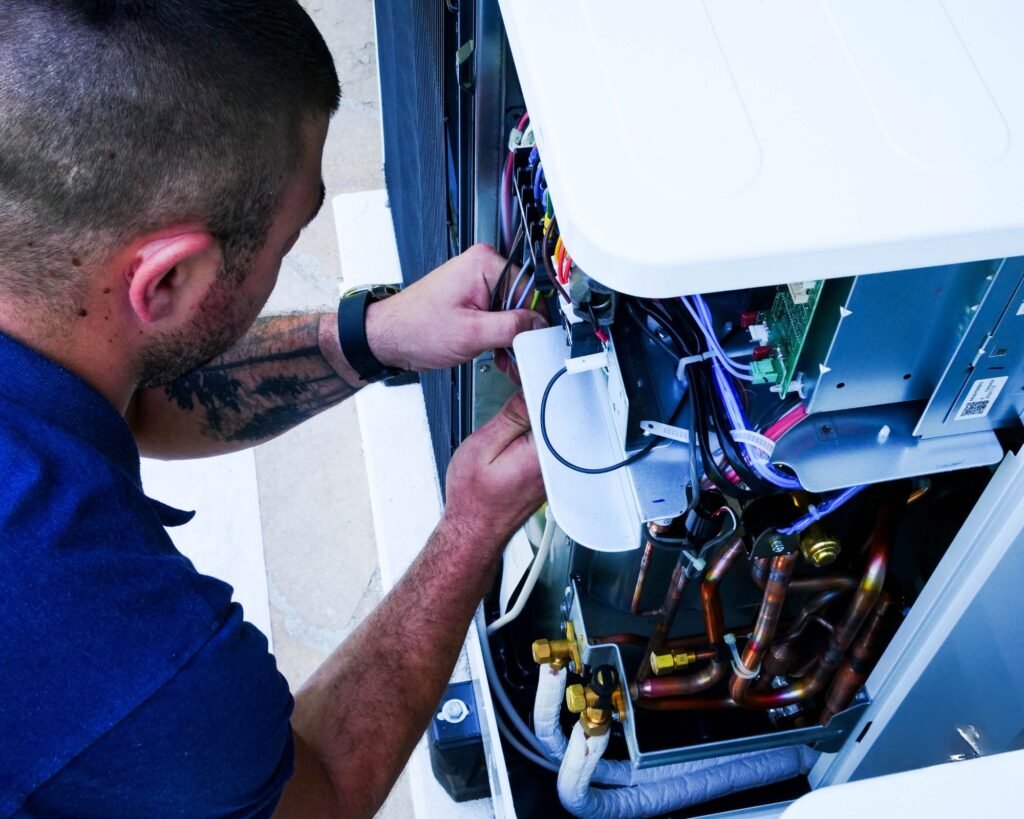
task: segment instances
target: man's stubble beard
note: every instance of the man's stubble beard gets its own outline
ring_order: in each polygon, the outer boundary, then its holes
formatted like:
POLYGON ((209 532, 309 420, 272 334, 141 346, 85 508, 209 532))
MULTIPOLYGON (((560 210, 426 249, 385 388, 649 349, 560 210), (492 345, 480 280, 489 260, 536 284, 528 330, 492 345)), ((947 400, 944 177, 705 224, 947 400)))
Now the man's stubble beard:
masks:
POLYGON ((141 351, 138 388, 164 386, 207 363, 230 348, 251 326, 250 314, 251 306, 238 292, 238 280, 221 270, 200 307, 198 314, 188 328, 164 335, 141 351))

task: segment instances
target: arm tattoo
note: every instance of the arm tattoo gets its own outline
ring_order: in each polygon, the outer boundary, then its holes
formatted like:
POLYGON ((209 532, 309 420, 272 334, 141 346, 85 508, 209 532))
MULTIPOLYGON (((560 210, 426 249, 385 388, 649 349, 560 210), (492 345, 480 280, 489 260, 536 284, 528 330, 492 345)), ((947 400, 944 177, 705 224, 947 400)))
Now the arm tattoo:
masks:
POLYGON ((255 442, 273 437, 352 395, 356 390, 339 376, 321 354, 318 339, 319 314, 268 317, 259 319, 250 331, 226 353, 164 387, 165 395, 183 411, 203 413, 199 425, 206 436, 224 441, 255 442))

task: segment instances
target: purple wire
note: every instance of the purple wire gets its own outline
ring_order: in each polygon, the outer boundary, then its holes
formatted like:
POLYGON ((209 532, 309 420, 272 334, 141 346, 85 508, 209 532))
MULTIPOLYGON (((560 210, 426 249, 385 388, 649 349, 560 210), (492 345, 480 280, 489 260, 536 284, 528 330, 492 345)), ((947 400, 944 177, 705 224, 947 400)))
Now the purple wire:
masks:
POLYGON ((779 534, 786 535, 799 534, 812 524, 839 508, 867 487, 865 485, 856 485, 843 490, 824 501, 811 512, 801 517, 790 526, 784 529, 779 530, 779 534))

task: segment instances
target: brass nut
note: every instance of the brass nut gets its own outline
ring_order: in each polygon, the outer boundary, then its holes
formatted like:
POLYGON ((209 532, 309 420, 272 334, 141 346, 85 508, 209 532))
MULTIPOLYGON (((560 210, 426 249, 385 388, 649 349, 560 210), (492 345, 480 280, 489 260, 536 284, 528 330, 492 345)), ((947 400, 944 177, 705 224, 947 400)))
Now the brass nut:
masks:
POLYGON ((671 653, 665 654, 659 654, 652 652, 650 656, 650 664, 652 671, 655 675, 660 675, 669 673, 674 670, 675 664, 671 653))
POLYGON ((839 540, 828 534, 821 526, 813 525, 806 530, 800 539, 800 549, 806 561, 815 567, 824 567, 834 562, 841 552, 839 540))
POLYGON ((551 662, 552 656, 550 641, 546 639, 538 639, 532 643, 532 652, 534 661, 539 664, 546 664, 551 662))
POLYGON ((697 657, 695 652, 678 652, 675 651, 664 654, 658 654, 652 653, 650 659, 651 667, 654 674, 659 675, 667 674, 677 670, 682 669, 696 662, 697 657))
POLYGON ((610 729, 612 720, 610 711, 604 709, 592 708, 588 708, 581 714, 580 721, 584 731, 587 736, 600 736, 606 734, 610 729))
POLYGON ((587 698, 584 686, 580 684, 575 684, 567 686, 565 694, 565 699, 568 710, 573 713, 580 714, 587 710, 587 698))

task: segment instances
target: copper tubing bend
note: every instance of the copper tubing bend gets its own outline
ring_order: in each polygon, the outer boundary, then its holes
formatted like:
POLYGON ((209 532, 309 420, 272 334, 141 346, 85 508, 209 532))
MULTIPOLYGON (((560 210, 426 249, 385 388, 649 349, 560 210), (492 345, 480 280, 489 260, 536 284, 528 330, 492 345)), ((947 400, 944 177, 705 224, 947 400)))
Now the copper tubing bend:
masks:
MULTIPOLYGON (((740 706, 756 709, 774 708, 807 699, 823 689, 843 660, 847 650, 878 600, 885 580, 892 533, 895 527, 896 517, 894 507, 884 506, 868 542, 868 556, 865 570, 848 610, 835 629, 811 670, 797 682, 779 689, 767 691, 754 691, 751 686, 752 680, 734 677, 730 685, 731 696, 740 706)), ((763 635, 755 628, 756 641, 753 637, 748 643, 743 654, 743 663, 749 670, 758 666, 773 632, 763 635)), ((766 619, 766 609, 772 609, 768 595, 774 581, 769 577, 758 626, 766 619)), ((776 571, 776 562, 782 558, 774 558, 772 566, 772 577, 776 571)))
POLYGON ((860 632, 843 664, 837 672, 826 696, 826 702, 820 718, 821 724, 826 724, 833 716, 846 708, 865 681, 881 650, 892 613, 898 609, 897 602, 887 594, 883 593, 873 611, 871 617, 860 632))
MULTIPOLYGON (((701 586, 701 596, 707 642, 710 647, 720 647, 724 635, 724 619, 719 593, 720 584, 739 557, 744 554, 744 543, 741 535, 734 535, 711 560, 706 570, 701 586)), ((695 693, 711 687, 725 677, 729 669, 729 663, 713 659, 705 668, 687 674, 651 679, 637 679, 636 697, 672 697, 695 693)))

